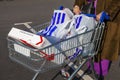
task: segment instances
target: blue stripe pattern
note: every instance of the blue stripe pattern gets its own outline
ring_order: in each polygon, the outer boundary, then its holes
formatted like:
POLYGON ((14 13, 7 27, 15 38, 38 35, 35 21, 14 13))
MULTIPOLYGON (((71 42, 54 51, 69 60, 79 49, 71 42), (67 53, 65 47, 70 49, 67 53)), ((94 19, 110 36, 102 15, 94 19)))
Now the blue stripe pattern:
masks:
POLYGON ((83 50, 78 48, 76 48, 76 50, 74 54, 70 56, 68 56, 68 59, 73 60, 81 54, 83 50))
POLYGON ((48 36, 49 36, 53 35, 51 34, 58 28, 55 26, 53 27, 52 28, 48 33, 47 32, 48 36))
POLYGON ((60 19, 61 15, 61 13, 58 13, 57 25, 58 24, 59 24, 60 19))
MULTIPOLYGON (((50 26, 49 26, 39 33, 41 34, 45 36, 47 36, 45 35, 51 36, 53 32, 57 29, 57 26, 55 25, 64 23, 66 15, 65 13, 61 13, 55 12, 52 17, 50 26)), ((39 34, 38 32, 37 34, 39 34)))
POLYGON ((63 12, 61 23, 63 23, 65 19, 66 14, 64 13, 63 12))
POLYGON ((80 25, 81 19, 82 21, 82 16, 78 17, 77 17, 75 21, 76 23, 76 24, 75 28, 78 29, 80 25))

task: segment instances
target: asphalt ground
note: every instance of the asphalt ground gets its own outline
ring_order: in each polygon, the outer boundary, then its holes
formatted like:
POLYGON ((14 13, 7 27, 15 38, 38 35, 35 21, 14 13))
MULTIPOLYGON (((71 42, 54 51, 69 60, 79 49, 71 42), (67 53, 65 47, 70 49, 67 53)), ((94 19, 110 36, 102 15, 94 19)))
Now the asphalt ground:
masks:
MULTIPOLYGON (((48 22, 50 19, 54 9, 56 9, 61 5, 66 6, 64 7, 72 8, 73 2, 75 1, 65 0, 0 0, 0 80, 31 80, 32 78, 35 73, 34 72, 29 70, 18 64, 10 60, 8 56, 9 54, 7 46, 7 38, 6 40, 7 35, 11 28, 15 26, 16 27, 21 28, 19 29, 23 29, 26 27, 22 26, 17 26, 13 25, 16 23, 27 22, 32 22, 31 26, 34 26, 39 25, 43 23, 48 22)), ((120 57, 118 61, 116 61, 112 62, 109 72, 107 76, 105 76, 105 80, 119 80, 120 78, 120 66, 119 61, 120 63, 120 57)), ((57 67, 56 69, 43 73, 39 74, 37 80, 51 80, 51 78, 55 77, 59 71, 59 70, 57 67)), ((54 80, 62 80, 64 79, 60 77, 62 76, 56 76, 58 77, 54 80)))

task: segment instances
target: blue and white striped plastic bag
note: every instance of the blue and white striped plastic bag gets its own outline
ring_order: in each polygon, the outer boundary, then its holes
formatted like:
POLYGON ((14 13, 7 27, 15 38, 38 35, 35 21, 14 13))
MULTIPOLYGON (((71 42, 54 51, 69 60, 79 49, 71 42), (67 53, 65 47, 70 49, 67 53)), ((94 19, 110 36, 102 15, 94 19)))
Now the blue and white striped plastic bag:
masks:
POLYGON ((60 41, 59 40, 64 38, 66 36, 70 29, 71 28, 67 26, 70 24, 71 19, 67 13, 63 10, 54 10, 53 16, 52 17, 51 22, 49 26, 42 30, 37 33, 39 35, 47 36, 48 38, 48 36, 52 37, 56 39, 56 41, 60 41), (67 27, 69 28, 66 28, 67 27))
POLYGON ((86 32, 92 30, 93 28, 94 30, 97 24, 96 19, 95 21, 94 17, 90 17, 85 15, 86 14, 81 14, 79 15, 75 15, 74 17, 75 23, 75 27, 76 31, 78 34, 82 34, 79 38, 80 44, 82 44, 84 48, 83 52, 82 53, 83 56, 85 56, 89 54, 89 51, 90 53, 92 49, 93 51, 94 45, 95 44, 90 43, 91 41, 91 39, 93 32, 86 33, 86 32), (86 45, 83 45, 84 44, 86 45))

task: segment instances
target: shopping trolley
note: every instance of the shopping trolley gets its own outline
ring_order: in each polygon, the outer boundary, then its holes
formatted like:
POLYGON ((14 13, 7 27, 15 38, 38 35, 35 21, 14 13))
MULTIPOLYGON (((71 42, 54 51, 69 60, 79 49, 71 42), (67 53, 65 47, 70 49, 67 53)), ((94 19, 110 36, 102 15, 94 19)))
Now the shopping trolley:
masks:
MULTIPOLYGON (((41 49, 38 49, 27 46, 16 40, 10 37, 7 37, 8 43, 9 55, 10 59, 36 72, 32 80, 35 80, 40 72, 41 73, 42 73, 48 70, 54 69, 54 68, 58 67, 63 66, 63 65, 67 58, 68 59, 69 59, 69 57, 75 53, 78 48, 79 51, 79 47, 83 46, 85 50, 86 46, 88 47, 84 53, 80 53, 79 56, 75 57, 76 58, 80 58, 83 63, 79 65, 79 66, 69 78, 68 80, 72 80, 72 79, 77 72, 79 71, 83 64, 87 62, 87 60, 91 58, 98 53, 99 46, 100 46, 105 24, 103 23, 98 23, 98 25, 93 29, 81 34, 78 34, 69 38, 61 40, 62 41, 57 42, 46 47, 41 49), (86 41, 86 37, 84 37, 85 35, 90 36, 92 37, 87 40, 88 41, 81 44, 79 41, 79 40, 82 36, 83 41, 85 39, 86 41), (47 55, 44 55, 45 54, 47 55)), ((49 22, 48 22, 39 26, 35 26, 31 28, 33 29, 37 32, 41 30, 41 27, 45 27, 49 25, 49 22)), ((71 63, 71 60, 68 60, 68 61, 68 65, 70 61, 71 63)))

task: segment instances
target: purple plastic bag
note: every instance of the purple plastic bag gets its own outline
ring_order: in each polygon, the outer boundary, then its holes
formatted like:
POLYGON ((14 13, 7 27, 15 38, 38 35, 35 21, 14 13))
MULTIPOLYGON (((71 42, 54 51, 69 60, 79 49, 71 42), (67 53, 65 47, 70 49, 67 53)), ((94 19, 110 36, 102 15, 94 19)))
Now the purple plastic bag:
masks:
MULTIPOLYGON (((103 75, 104 76, 108 74, 108 72, 110 61, 105 59, 103 60, 102 60, 99 62, 94 62, 94 68, 95 72, 99 75, 103 75)), ((87 65, 90 66, 90 62, 88 62, 87 65)))

